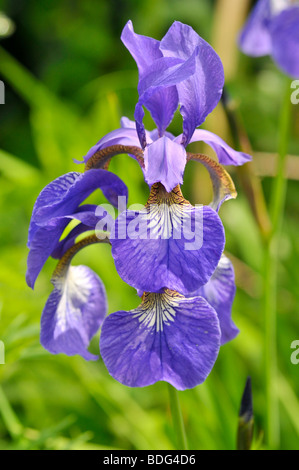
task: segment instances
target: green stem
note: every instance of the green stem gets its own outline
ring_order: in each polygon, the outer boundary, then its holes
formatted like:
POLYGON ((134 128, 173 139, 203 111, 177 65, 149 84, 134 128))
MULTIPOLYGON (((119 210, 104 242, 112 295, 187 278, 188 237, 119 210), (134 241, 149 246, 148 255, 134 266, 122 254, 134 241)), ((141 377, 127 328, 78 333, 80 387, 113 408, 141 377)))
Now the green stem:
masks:
POLYGON ((277 346, 276 333, 277 311, 277 278, 279 242, 283 218, 287 185, 287 180, 285 177, 285 170, 290 124, 291 109, 290 92, 290 83, 288 78, 286 94, 284 98, 279 129, 279 143, 277 169, 277 174, 273 181, 272 198, 270 205, 270 210, 272 226, 272 230, 269 238, 266 243, 265 249, 264 270, 264 298, 263 303, 265 327, 264 347, 265 361, 266 403, 266 420, 268 446, 272 449, 278 448, 280 439, 279 430, 279 410, 277 388, 277 346))
POLYGON ((170 406, 175 433, 177 436, 177 442, 178 450, 187 450, 188 448, 185 430, 184 425, 183 418, 180 405, 178 393, 177 391, 172 385, 168 384, 170 404, 170 406))

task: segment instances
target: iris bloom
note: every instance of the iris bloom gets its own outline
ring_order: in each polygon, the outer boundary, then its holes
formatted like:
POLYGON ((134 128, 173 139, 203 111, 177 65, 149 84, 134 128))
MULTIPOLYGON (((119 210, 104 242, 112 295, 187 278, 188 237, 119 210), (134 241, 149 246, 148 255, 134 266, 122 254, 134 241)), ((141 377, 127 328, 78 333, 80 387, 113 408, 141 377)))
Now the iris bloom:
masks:
POLYGON ((175 22, 161 41, 135 34, 130 20, 123 30, 122 39, 137 63, 139 74, 139 99, 135 109, 135 123, 123 117, 120 128, 103 137, 83 158, 87 168, 105 167, 111 157, 119 153, 127 153, 139 162, 150 189, 149 201, 143 211, 125 211, 116 220, 114 237, 110 239, 116 268, 122 279, 143 294, 140 306, 130 312, 120 311, 109 315, 103 323, 100 344, 101 354, 111 375, 124 384, 131 386, 144 386, 164 379, 179 389, 190 388, 204 381, 216 360, 220 345, 236 336, 238 331, 231 319, 231 308, 235 290, 232 264, 223 256, 225 237, 218 211, 223 201, 236 196, 235 186, 222 165, 240 165, 250 160, 251 156, 235 151, 216 135, 206 130, 196 129, 219 102, 224 81, 222 64, 214 50, 187 25, 175 22), (213 183, 214 197, 210 206, 194 207, 184 198, 180 187, 188 160, 197 160, 207 168, 213 183), (187 152, 187 144, 200 140, 209 144, 217 154, 219 163, 204 155, 187 152), (183 120, 183 133, 176 138, 166 130, 179 104, 183 120), (149 110, 158 129, 147 131, 143 125, 143 106, 149 110), (200 246, 187 250, 192 234, 202 235, 200 246), (189 231, 178 234, 182 226, 189 224, 189 231), (129 228, 138 222, 138 230, 129 232, 129 228))
POLYGON ((241 33, 239 41, 240 49, 247 55, 256 57, 259 56, 271 55, 278 66, 281 69, 288 75, 295 78, 299 78, 299 2, 292 0, 259 0, 254 8, 245 25, 241 33))
POLYGON ((147 386, 159 380, 167 381, 179 389, 191 388, 204 381, 212 369, 221 345, 235 337, 238 331, 231 318, 231 308, 235 293, 234 272, 231 263, 223 254, 225 239, 223 226, 218 214, 219 208, 225 200, 236 197, 235 185, 222 165, 240 165, 251 159, 248 155, 235 151, 216 135, 205 130, 196 129, 219 102, 224 80, 222 63, 214 50, 188 26, 178 22, 174 23, 161 41, 135 34, 129 21, 122 32, 122 39, 136 61, 139 70, 138 101, 135 110, 135 123, 124 117, 120 127, 105 136, 84 156, 85 172, 66 175, 52 183, 41 193, 34 208, 29 233, 28 283, 32 286, 39 271, 49 255, 60 259, 52 281, 55 287, 43 311, 41 339, 45 347, 53 353, 80 354, 88 359, 92 358, 86 348, 91 337, 101 324, 100 352, 109 372, 115 379, 128 386, 147 386), (94 228, 100 222, 110 225, 110 233, 102 240, 111 244, 116 268, 122 279, 136 289, 141 298, 141 304, 133 310, 115 312, 105 318, 106 305, 101 280, 86 267, 70 267, 71 258, 80 249, 97 240, 94 234, 76 243, 77 236, 94 228), (139 163, 150 189, 148 202, 142 211, 123 210, 115 221, 95 216, 95 207, 80 204, 98 186, 115 206, 118 195, 127 194, 124 184, 107 170, 112 156, 126 152, 139 163), (214 196, 210 206, 192 206, 183 196, 181 188, 185 166, 189 160, 197 160, 206 167, 212 180, 214 196), (207 142, 216 152, 219 162, 200 154, 192 154, 186 150, 187 144, 200 140, 207 142), (179 106, 183 121, 183 133, 176 137, 166 130, 179 106), (147 131, 143 124, 144 107, 148 109, 157 127, 154 131, 147 131), (60 236, 71 218, 81 222, 61 241, 60 236))

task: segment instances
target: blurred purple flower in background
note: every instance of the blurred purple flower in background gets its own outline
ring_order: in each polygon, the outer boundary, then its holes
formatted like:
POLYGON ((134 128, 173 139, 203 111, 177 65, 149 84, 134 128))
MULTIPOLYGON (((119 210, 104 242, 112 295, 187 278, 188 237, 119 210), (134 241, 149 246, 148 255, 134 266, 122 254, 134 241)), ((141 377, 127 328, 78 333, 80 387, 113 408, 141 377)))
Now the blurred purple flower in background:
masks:
POLYGON ((239 42, 240 49, 247 55, 256 57, 260 56, 271 55, 273 59, 281 70, 288 75, 294 78, 299 78, 299 2, 292 0, 259 0, 250 15, 240 35, 239 42))

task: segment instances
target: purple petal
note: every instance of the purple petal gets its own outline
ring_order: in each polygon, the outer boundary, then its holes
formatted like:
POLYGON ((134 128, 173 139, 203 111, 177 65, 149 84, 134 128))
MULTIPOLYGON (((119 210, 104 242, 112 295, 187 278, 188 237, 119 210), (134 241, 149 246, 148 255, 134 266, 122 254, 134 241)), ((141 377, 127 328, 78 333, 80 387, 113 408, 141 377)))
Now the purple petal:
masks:
POLYGON ((139 72, 141 77, 146 71, 149 65, 154 61, 162 57, 162 53, 159 49, 160 42, 159 41, 149 37, 137 34, 134 32, 132 22, 128 21, 123 30, 121 35, 121 39, 123 43, 129 51, 133 57, 136 62, 139 72))
POLYGON ((90 205, 79 206, 79 210, 74 214, 64 217, 67 219, 74 219, 82 222, 76 226, 61 240, 57 243, 52 253, 51 252, 51 257, 59 259, 63 256, 65 252, 73 246, 78 236, 85 232, 92 230, 97 230, 98 223, 101 221, 105 222, 105 224, 101 224, 106 232, 110 232, 114 224, 114 218, 104 210, 98 211, 98 209, 102 206, 90 205))
POLYGON ((243 53, 247 54, 247 55, 256 57, 271 54, 272 48, 272 43, 269 31, 269 26, 271 19, 271 4, 270 0, 259 0, 254 8, 241 32, 239 40, 239 46, 243 53))
POLYGON ((29 287, 33 288, 37 277, 49 256, 60 257, 73 245, 78 235, 88 230, 95 229, 100 220, 105 219, 110 225, 108 229, 115 223, 112 217, 104 211, 97 214, 97 208, 101 206, 89 205, 85 205, 78 208, 77 212, 54 218, 48 220, 48 225, 40 226, 35 225, 36 229, 30 240, 30 250, 28 254, 26 280, 29 287), (82 222, 79 226, 74 228, 68 236, 60 242, 59 241, 64 230, 72 218, 82 222))
POLYGON ((146 101, 145 106, 149 111, 153 119, 157 126, 159 135, 164 135, 167 128, 173 118, 174 114, 178 107, 178 94, 175 85, 164 89, 159 89, 153 93, 150 98, 146 101))
POLYGON ((146 73, 140 81, 138 86, 139 98, 134 117, 140 126, 142 123, 143 113, 139 110, 143 105, 149 110, 158 128, 161 137, 171 121, 178 106, 178 94, 175 86, 180 82, 185 80, 195 73, 195 67, 196 53, 193 53, 189 59, 185 61, 175 57, 162 57, 149 66, 146 73))
POLYGON ((294 78, 299 78, 299 6, 295 6, 285 10, 275 17, 271 23, 270 30, 272 41, 272 57, 279 67, 288 75, 294 78))
POLYGON ((29 287, 33 289, 36 280, 43 266, 57 245, 62 234, 69 221, 64 218, 55 218, 55 225, 47 227, 37 227, 33 237, 30 241, 30 249, 27 260, 27 264, 26 281, 29 287))
POLYGON ((183 146, 174 142, 167 137, 162 137, 146 147, 144 151, 145 173, 145 179, 150 186, 157 182, 161 182, 169 193, 177 184, 181 184, 183 181, 183 175, 186 163, 186 152, 183 146))
POLYGON ((73 213, 79 205, 84 200, 94 191, 99 187, 107 199, 116 207, 118 203, 118 196, 123 196, 127 197, 127 187, 117 176, 107 170, 97 169, 93 169, 82 173, 72 172, 58 178, 45 187, 39 196, 35 204, 32 215, 32 221, 40 225, 47 224, 49 219, 73 213))
POLYGON ((161 294, 146 294, 142 304, 131 312, 119 311, 108 316, 103 323, 100 341, 100 351, 109 373, 118 381, 128 386, 135 387, 141 387, 150 385, 158 381, 167 381, 179 390, 195 387, 206 379, 210 372, 218 355, 220 335, 218 320, 215 312, 202 297, 187 298, 171 291, 167 291, 161 294))
MULTIPOLYGON (((159 139, 160 137, 157 129, 154 129, 148 133, 150 137, 153 142, 159 139)), ((164 136, 168 137, 171 140, 175 140, 175 136, 171 133, 167 131, 164 134, 164 136)), ((178 143, 180 143, 179 141, 178 143)))
POLYGON ((136 126, 135 121, 129 119, 128 117, 124 116, 121 119, 120 124, 121 122, 121 128, 124 129, 135 129, 136 131, 136 126))
POLYGON ((239 330, 231 319, 231 311, 236 289, 234 277, 234 271, 231 261, 223 254, 215 271, 207 284, 206 284, 194 293, 193 295, 199 295, 205 298, 210 305, 214 308, 219 318, 221 334, 221 345, 235 338, 239 332, 239 330))
POLYGON ((115 130, 107 134, 94 145, 83 158, 85 163, 97 152, 107 147, 115 145, 122 145, 135 146, 140 147, 140 144, 135 124, 133 129, 130 125, 130 127, 123 127, 115 130))
POLYGON ((94 204, 86 204, 79 206, 77 210, 74 214, 64 216, 70 219, 74 219, 79 221, 92 228, 96 228, 95 227, 100 218, 107 214, 107 212, 106 211, 101 214, 101 216, 97 215, 97 211, 100 206, 98 206, 94 204))
POLYGON ((29 228, 28 247, 31 249, 28 255, 26 279, 28 285, 33 288, 36 279, 39 273, 47 259, 55 249, 64 230, 69 221, 68 218, 73 218, 72 214, 76 212, 80 203, 96 189, 100 187, 107 199, 115 205, 118 203, 118 195, 124 196, 127 200, 127 187, 117 176, 105 170, 90 170, 84 173, 71 172, 58 178, 45 187, 38 197, 34 206, 29 228))
POLYGON ((237 151, 233 149, 223 140, 215 134, 209 131, 201 129, 196 129, 190 141, 190 143, 199 141, 203 141, 207 144, 212 147, 216 154, 218 158, 220 164, 225 165, 233 165, 235 166, 242 165, 252 159, 250 155, 237 151))
POLYGON ((68 235, 63 238, 63 239, 56 243, 54 250, 50 253, 50 256, 55 259, 60 259, 75 243, 78 236, 93 229, 91 227, 82 223, 80 223, 72 229, 68 235))
POLYGON ((54 354, 63 353, 70 356, 78 354, 87 360, 94 360, 98 357, 86 351, 90 340, 95 335, 102 323, 106 314, 107 306, 105 291, 102 282, 94 272, 85 266, 75 266, 69 268, 65 277, 53 280, 55 288, 49 297, 42 314, 41 323, 41 344, 49 351, 54 354))
POLYGON ((196 57, 196 68, 195 73, 192 77, 177 84, 177 87, 183 120, 184 138, 182 143, 186 146, 189 142, 196 127, 202 124, 208 114, 213 110, 220 100, 224 83, 224 75, 222 63, 219 57, 211 46, 205 41, 190 27, 179 22, 174 22, 164 37, 161 41, 160 48, 164 57, 173 57, 180 58, 186 61, 195 53, 196 57))
MULTIPOLYGON (((193 207, 186 201, 178 197, 177 203, 167 202, 168 194, 164 202, 154 203, 154 196, 150 196, 151 203, 142 211, 138 212, 128 211, 124 212, 116 219, 115 232, 110 239, 112 246, 112 253, 117 271, 124 281, 136 288, 146 292, 158 292, 165 287, 186 294, 194 292, 199 286, 205 284, 216 268, 222 254, 225 242, 223 226, 219 217, 215 211, 209 207, 193 207)), ((176 199, 172 192, 170 197, 176 199)))

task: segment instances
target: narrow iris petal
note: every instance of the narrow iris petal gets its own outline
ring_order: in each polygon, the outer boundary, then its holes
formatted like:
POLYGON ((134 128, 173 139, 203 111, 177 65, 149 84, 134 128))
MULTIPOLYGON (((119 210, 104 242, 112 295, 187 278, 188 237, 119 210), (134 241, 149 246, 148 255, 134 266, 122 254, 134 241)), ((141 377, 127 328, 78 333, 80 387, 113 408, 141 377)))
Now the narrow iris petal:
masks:
POLYGON ((112 246, 112 251, 117 271, 124 281, 136 288, 143 291, 158 292, 165 287, 185 294, 191 293, 201 285, 205 284, 216 268, 224 248, 225 241, 223 228, 220 218, 214 210, 207 206, 194 207, 183 198, 179 188, 177 188, 168 194, 160 184, 153 185, 148 204, 144 210, 138 212, 128 211, 124 212, 116 219, 114 236, 110 239, 112 246))
POLYGON ((271 19, 271 4, 270 0, 259 0, 249 17, 240 35, 239 42, 240 49, 246 54, 250 56, 262 56, 271 54, 272 48, 272 43, 269 31, 269 23, 271 19))
POLYGON ((253 159, 251 156, 245 153, 236 151, 229 146, 225 141, 215 134, 209 131, 202 129, 196 129, 189 143, 200 141, 202 141, 212 147, 216 154, 220 163, 223 165, 232 165, 236 166, 241 165, 253 159))
POLYGON ((123 127, 110 132, 97 142, 88 152, 84 157, 84 161, 85 163, 97 152, 107 147, 115 145, 128 145, 135 146, 139 147, 140 145, 135 123, 134 122, 134 127, 123 127))
POLYGON ((128 312, 120 311, 109 315, 105 320, 102 327, 100 342, 100 351, 109 373, 117 380, 128 386, 135 387, 143 387, 162 380, 170 383, 179 390, 195 387, 206 379, 214 364, 218 354, 220 342, 220 334, 217 316, 213 308, 202 297, 186 298, 176 292, 166 291, 160 294, 145 294, 142 304, 134 310, 128 312))
POLYGON ((135 60, 139 71, 140 76, 143 76, 147 69, 150 64, 157 59, 163 56, 159 48, 160 43, 159 41, 149 37, 137 34, 134 31, 133 26, 131 21, 128 21, 123 30, 121 35, 121 39, 124 44, 131 54, 135 60))
MULTIPOLYGON (((47 259, 55 249, 63 232, 71 218, 82 219, 83 215, 83 211, 78 208, 79 204, 93 192, 96 188, 101 188, 108 200, 117 206, 119 194, 127 199, 128 192, 126 185, 115 175, 105 170, 90 170, 84 173, 71 172, 58 178, 45 187, 38 197, 34 206, 29 229, 28 246, 30 250, 28 255, 26 279, 29 286, 33 288, 36 279, 39 273, 47 259)), ((88 216, 94 218, 94 214, 88 216)))
POLYGON ((178 184, 182 184, 183 180, 183 175, 186 163, 186 152, 183 146, 177 144, 168 138, 164 136, 145 148, 144 154, 145 170, 145 178, 148 184, 151 185, 160 181, 169 193, 178 184))
POLYGON ((234 277, 234 271, 231 261, 223 254, 215 271, 212 276, 206 284, 196 291, 193 295, 199 295, 205 298, 209 304, 213 307, 217 314, 220 322, 221 338, 221 343, 222 345, 236 337, 239 332, 239 330, 234 323, 231 317, 231 311, 236 289, 234 277))
MULTIPOLYGON (((87 230, 95 229, 96 225, 104 216, 104 214, 97 216, 95 213, 95 206, 91 205, 85 205, 85 212, 80 208, 72 214, 66 214, 63 216, 53 218, 48 221, 48 225, 38 226, 33 236, 30 241, 30 250, 28 255, 27 264, 26 282, 33 289, 37 277, 49 256, 60 257, 59 252, 63 253, 71 244, 70 238, 74 243, 77 236, 87 230), (81 229, 75 228, 71 235, 65 240, 59 241, 66 227, 72 219, 81 221, 80 228, 81 229)), ((106 213, 105 218, 109 217, 106 213)))
POLYGON ((196 53, 196 69, 195 73, 192 77, 177 84, 177 88, 181 107, 180 111, 183 117, 183 124, 184 134, 183 144, 186 146, 189 142, 196 127, 203 123, 208 114, 213 110, 220 100, 224 83, 224 73, 222 64, 219 57, 211 46, 205 41, 189 26, 176 21, 169 29, 165 36, 161 41, 160 48, 164 57, 174 57, 186 60, 190 58, 195 51, 196 53))
POLYGON ((299 6, 292 7, 283 11, 273 19, 270 26, 270 30, 272 41, 272 57, 280 68, 288 75, 294 78, 299 78, 299 6))
POLYGON ((91 339, 96 333, 101 325, 106 314, 107 307, 105 291, 102 282, 99 278, 92 270, 85 266, 74 266, 68 268, 66 275, 52 280, 55 287, 48 300, 43 311, 41 322, 41 344, 49 351, 54 354, 63 353, 70 356, 78 354, 87 360, 94 360, 98 357, 86 351, 91 339))
POLYGON ((139 108, 144 105, 150 112, 158 128, 160 136, 162 135, 171 121, 179 103, 177 90, 174 86, 195 74, 195 68, 196 52, 184 62, 181 58, 171 57, 162 57, 149 66, 146 73, 140 81, 138 86, 139 98, 135 113, 135 118, 140 126, 142 123, 143 114, 139 108))
MULTIPOLYGON (((125 45, 135 60, 139 71, 139 78, 141 81, 148 72, 150 66, 159 59, 163 57, 159 48, 160 42, 152 38, 140 35, 134 32, 132 23, 130 20, 124 28, 121 37, 122 41, 125 45)), ((178 99, 177 92, 175 87, 170 87, 162 91, 157 89, 153 96, 147 98, 146 106, 150 112, 160 131, 161 136, 169 124, 178 105, 178 99)), ((136 112, 136 117, 141 116, 137 121, 137 127, 139 139, 143 149, 148 142, 142 122, 143 115, 141 110, 136 112)))

